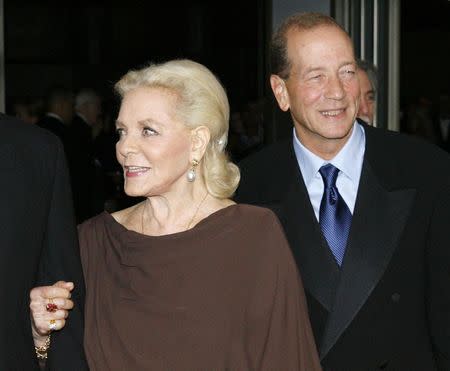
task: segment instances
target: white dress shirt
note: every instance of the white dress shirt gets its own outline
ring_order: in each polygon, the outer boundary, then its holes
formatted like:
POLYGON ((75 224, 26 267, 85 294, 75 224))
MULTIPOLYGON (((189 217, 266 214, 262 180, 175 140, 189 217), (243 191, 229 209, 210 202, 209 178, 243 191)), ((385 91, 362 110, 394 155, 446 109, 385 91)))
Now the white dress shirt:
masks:
POLYGON ((339 192, 353 215, 365 151, 365 133, 362 126, 355 122, 351 135, 349 139, 337 155, 329 161, 325 160, 314 154, 305 147, 296 136, 295 127, 293 131, 293 144, 295 153, 310 199, 316 217, 319 222, 319 213, 321 200, 323 195, 324 187, 322 176, 320 175, 319 170, 325 164, 330 163, 340 170, 338 176, 336 183, 339 192))

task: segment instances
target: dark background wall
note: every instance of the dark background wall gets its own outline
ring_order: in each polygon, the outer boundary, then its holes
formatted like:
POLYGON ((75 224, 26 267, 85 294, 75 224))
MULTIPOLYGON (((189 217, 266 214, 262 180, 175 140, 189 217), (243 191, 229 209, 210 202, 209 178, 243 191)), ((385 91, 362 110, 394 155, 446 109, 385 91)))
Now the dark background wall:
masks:
POLYGON ((426 96, 433 100, 437 99, 440 94, 450 94, 450 0, 434 0, 423 2, 402 0, 401 37, 401 59, 400 63, 401 93, 402 103, 406 104, 420 96, 426 96))
MULTIPOLYGON (((268 90, 265 52, 271 27, 270 18, 271 0, 231 0, 219 3, 207 0, 137 1, 79 0, 75 2, 47 0, 4 0, 6 97, 7 109, 17 97, 29 96, 34 97, 43 95, 48 87, 56 83, 62 83, 74 89, 89 86, 99 89, 106 98, 112 95, 112 86, 128 69, 138 67, 148 62, 178 57, 188 57, 205 64, 219 76, 228 92, 233 110, 237 110, 247 102, 272 93, 268 90)), ((400 64, 401 92, 400 90, 402 108, 424 94, 434 101, 443 92, 449 93, 450 80, 450 0, 434 0, 423 2, 401 0, 401 59, 400 64)))
POLYGON ((264 58, 260 54, 265 42, 264 22, 265 0, 230 1, 218 3, 206 0, 186 1, 145 1, 131 0, 123 1, 79 0, 75 2, 42 0, 4 0, 5 42, 6 106, 10 106, 15 98, 25 96, 42 96, 50 85, 63 84, 76 90, 82 87, 93 87, 98 89, 106 96, 111 95, 113 83, 130 68, 140 67, 151 61, 182 57, 191 58, 206 65, 220 77, 228 92, 232 106, 237 108, 246 101, 258 98, 263 93, 264 58))

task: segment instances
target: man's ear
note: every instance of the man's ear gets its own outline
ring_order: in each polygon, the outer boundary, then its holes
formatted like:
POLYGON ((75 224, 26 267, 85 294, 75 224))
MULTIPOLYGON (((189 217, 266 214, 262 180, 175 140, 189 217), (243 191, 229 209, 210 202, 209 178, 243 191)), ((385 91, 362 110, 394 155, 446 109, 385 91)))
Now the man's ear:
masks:
POLYGON ((209 129, 205 126, 200 126, 192 129, 191 134, 191 139, 192 143, 191 150, 191 161, 195 159, 198 161, 200 161, 204 154, 206 150, 208 144, 210 140, 210 133, 209 129))
POLYGON ((282 111, 286 111, 290 108, 289 99, 288 93, 286 88, 285 81, 277 75, 273 74, 270 77, 270 82, 273 93, 277 101, 279 106, 282 111))

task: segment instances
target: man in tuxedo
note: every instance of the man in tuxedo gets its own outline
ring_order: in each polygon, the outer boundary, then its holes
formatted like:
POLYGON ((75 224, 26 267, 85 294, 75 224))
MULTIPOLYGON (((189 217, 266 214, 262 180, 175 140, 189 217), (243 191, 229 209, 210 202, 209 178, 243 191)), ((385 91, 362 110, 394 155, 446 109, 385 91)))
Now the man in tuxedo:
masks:
POLYGON ((74 110, 73 95, 71 91, 65 87, 60 86, 56 86, 50 88, 46 96, 45 101, 46 113, 37 123, 37 125, 48 130, 59 137, 59 138, 63 144, 65 152, 67 152, 70 138, 69 133, 69 129, 73 116, 74 110))
POLYGON ((358 111, 360 90, 353 47, 348 34, 330 17, 315 13, 299 13, 286 19, 272 38, 270 83, 278 104, 283 111, 289 111, 293 122, 293 137, 248 157, 241 162, 242 180, 236 197, 238 201, 271 207, 277 214, 283 225, 301 274, 307 296, 310 317, 323 368, 328 371, 399 370, 417 371, 450 370, 450 157, 436 147, 409 136, 373 128, 355 119, 358 111))
POLYGON ((0 211, 0 315, 1 319, 0 334, 0 370, 39 370, 34 347, 30 320, 29 295, 32 288, 39 285, 50 285, 59 280, 71 280, 75 286, 72 292, 72 299, 75 305, 63 331, 57 331, 52 334, 47 363, 47 370, 69 370, 78 371, 87 369, 84 358, 83 347, 83 313, 84 287, 71 200, 70 188, 64 153, 61 143, 55 135, 34 125, 26 124, 16 119, 0 114, 0 127, 2 134, 0 138, 0 200, 1 204, 0 211))

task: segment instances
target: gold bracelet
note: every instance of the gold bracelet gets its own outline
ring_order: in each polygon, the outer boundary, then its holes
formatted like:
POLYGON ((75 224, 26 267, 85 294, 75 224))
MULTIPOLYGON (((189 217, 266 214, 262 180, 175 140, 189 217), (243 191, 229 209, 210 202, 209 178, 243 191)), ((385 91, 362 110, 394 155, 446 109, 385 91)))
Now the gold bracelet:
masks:
POLYGON ((35 350, 37 358, 41 360, 46 359, 47 359, 47 354, 48 350, 50 347, 50 341, 51 339, 50 334, 49 334, 46 339, 44 345, 39 347, 37 346, 35 346, 35 350))

